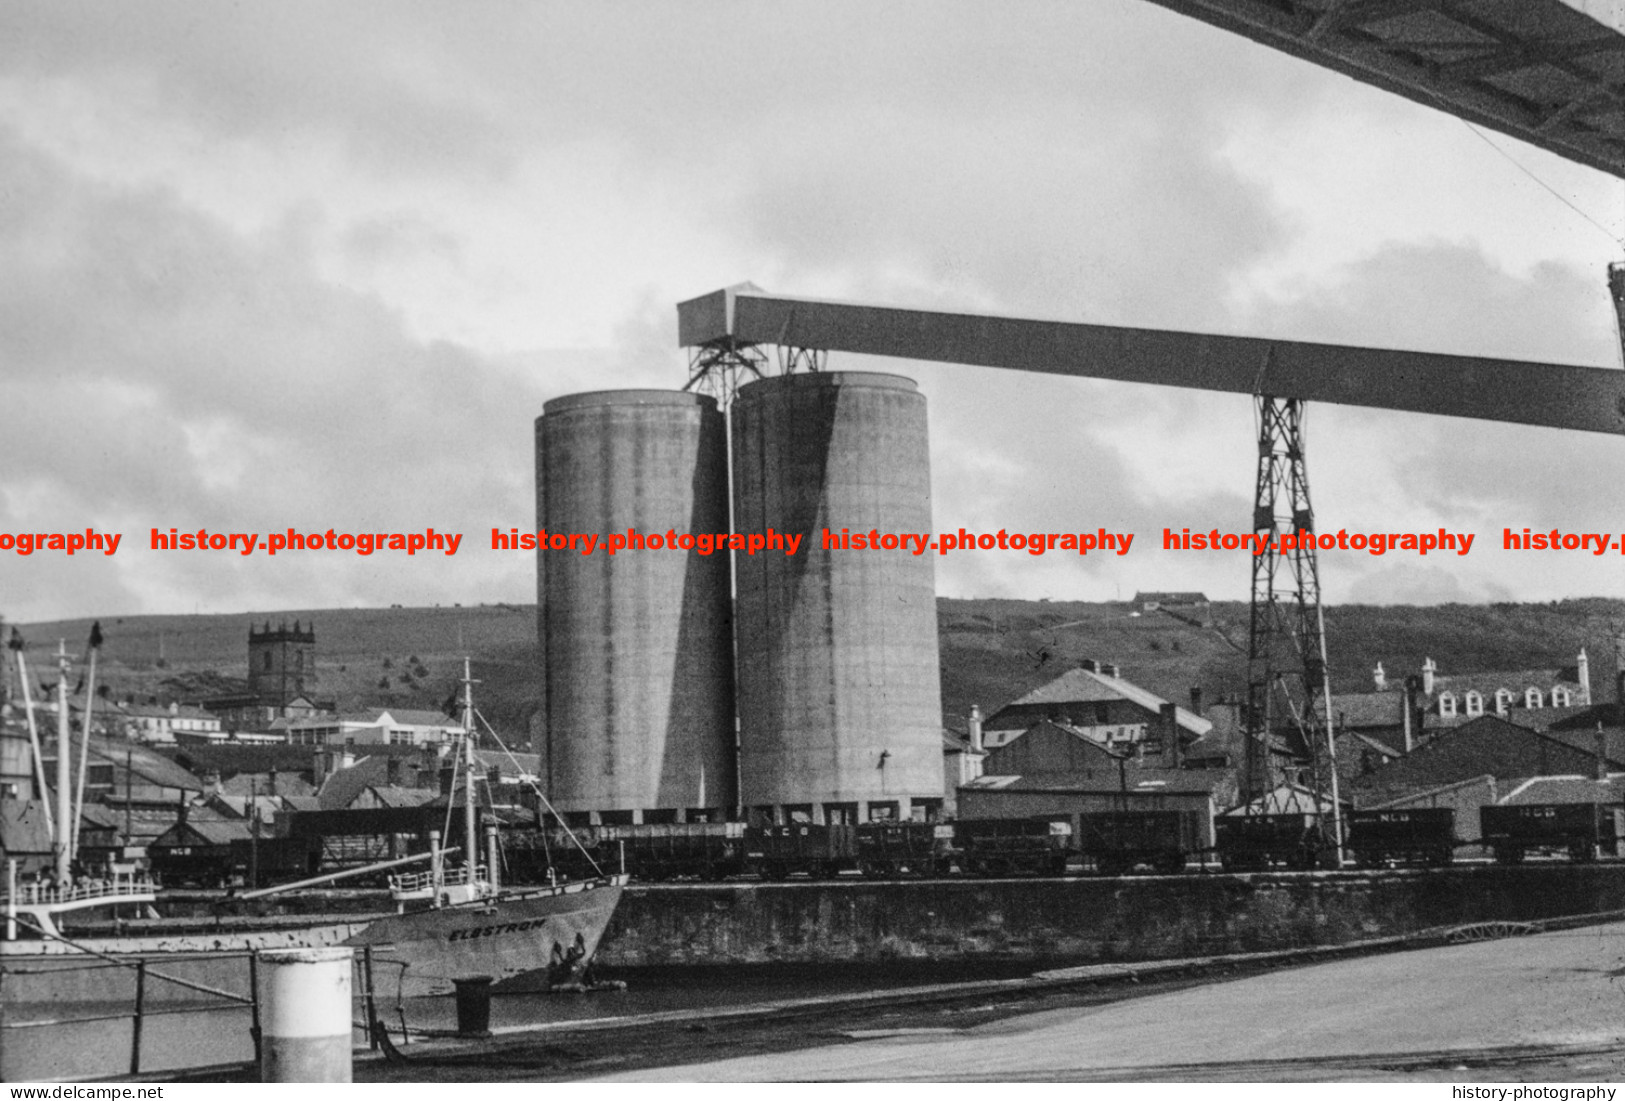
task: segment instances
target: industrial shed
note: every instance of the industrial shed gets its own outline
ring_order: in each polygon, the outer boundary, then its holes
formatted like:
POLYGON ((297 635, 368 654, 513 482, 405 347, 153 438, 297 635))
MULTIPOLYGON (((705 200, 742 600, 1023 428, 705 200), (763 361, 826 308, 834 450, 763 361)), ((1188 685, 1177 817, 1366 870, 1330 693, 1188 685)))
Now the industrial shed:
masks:
POLYGON ((1075 837, 1081 834, 1080 815, 1089 813, 1172 810, 1196 813, 1200 822, 1200 845, 1205 848, 1213 846, 1214 777, 1190 771, 1138 769, 1125 788, 1115 776, 1108 782, 1057 777, 984 776, 957 789, 960 819, 1042 817, 1071 823, 1075 837))

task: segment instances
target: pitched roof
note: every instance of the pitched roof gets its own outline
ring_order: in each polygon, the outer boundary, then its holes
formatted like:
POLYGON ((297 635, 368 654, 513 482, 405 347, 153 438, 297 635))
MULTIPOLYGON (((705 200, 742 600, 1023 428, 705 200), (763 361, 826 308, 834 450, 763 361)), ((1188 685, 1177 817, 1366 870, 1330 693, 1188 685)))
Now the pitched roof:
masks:
MULTIPOLYGON (((1338 718, 1338 727, 1398 727, 1404 725, 1404 697, 1402 692, 1395 690, 1358 693, 1336 694, 1331 699, 1332 714, 1338 718)), ((1315 703, 1316 713, 1323 721, 1326 713, 1326 699, 1317 696, 1315 703)))
MULTIPOLYGON (((1541 731, 1549 731, 1555 724, 1582 719, 1596 709, 1579 703, 1565 707, 1553 707, 1529 708, 1517 707, 1509 709, 1508 718, 1514 718, 1518 724, 1541 731)), ((1486 710, 1493 710, 1493 701, 1486 698, 1486 710)), ((1517 702, 1522 702, 1521 694, 1517 702)))
POLYGON ((0 800, 0 854, 43 854, 52 852, 52 839, 46 827, 43 804, 32 800, 0 800))
MULTIPOLYGON (((1167 701, 1147 690, 1120 678, 1081 668, 1075 668, 1064 673, 998 709, 989 717, 990 721, 1003 711, 1019 707, 1117 700, 1127 700, 1152 713, 1158 713, 1167 701)), ((1199 736, 1206 734, 1213 728, 1211 722, 1181 707, 1176 707, 1176 721, 1181 728, 1199 736)))
POLYGON ((375 785, 370 788, 379 805, 386 807, 412 807, 424 805, 438 799, 440 795, 438 790, 424 789, 385 785, 375 785))
POLYGON ((1126 788, 1117 777, 1104 780, 1091 780, 1062 773, 1044 773, 1024 775, 983 775, 962 786, 970 789, 1032 792, 1110 794, 1128 793, 1141 795, 1166 794, 1210 794, 1226 785, 1230 777, 1226 770, 1198 770, 1135 768, 1128 773, 1126 788))
POLYGON ((1625 776, 1614 774, 1603 780, 1579 776, 1550 776, 1529 778, 1515 784, 1497 801, 1498 805, 1521 805, 1563 803, 1618 802, 1625 794, 1625 776))
POLYGON ((245 797, 252 794, 260 796, 315 795, 315 788, 295 773, 277 773, 273 790, 270 773, 242 772, 221 783, 220 790, 222 794, 245 797))
POLYGON ((150 747, 126 740, 114 740, 92 736, 88 746, 93 757, 113 763, 117 767, 128 767, 129 771, 144 780, 162 787, 171 787, 191 791, 203 791, 204 785, 198 777, 150 747))
POLYGON ((349 807, 360 794, 369 787, 384 785, 387 780, 387 757, 380 755, 368 755, 357 760, 352 767, 336 771, 326 776, 317 794, 322 810, 341 810, 349 807))
POLYGON ((1388 758, 1398 758, 1404 756, 1403 751, 1394 748, 1372 736, 1357 732, 1351 732, 1351 736, 1355 741, 1371 748, 1388 758))
POLYGON ((459 721, 448 716, 444 712, 431 710, 369 707, 332 716, 313 716, 300 722, 304 724, 319 725, 337 722, 356 723, 368 725, 385 725, 386 721, 399 725, 412 725, 442 727, 460 727, 459 721))
POLYGON ((533 777, 538 776, 541 768, 541 757, 537 754, 517 752, 510 754, 501 750, 481 749, 475 748, 475 759, 482 772, 486 772, 493 768, 499 769, 505 778, 515 777, 521 775, 533 777))
MULTIPOLYGON (((1595 757, 1589 748, 1576 747, 1549 734, 1538 732, 1495 715, 1484 715, 1437 733, 1405 756, 1367 775, 1353 779, 1350 786, 1369 802, 1383 802, 1487 773, 1502 778, 1540 774, 1569 774, 1592 769, 1595 757)), ((1625 769, 1625 764, 1609 759, 1609 768, 1625 769)))
POLYGON ((209 743, 164 748, 162 752, 185 768, 203 771, 213 770, 228 778, 239 773, 264 773, 275 768, 280 776, 300 772, 311 774, 319 747, 278 744, 253 744, 209 743))
MULTIPOLYGON (((1594 725, 1588 729, 1582 725, 1571 728, 1547 728, 1543 732, 1546 736, 1562 742, 1584 752, 1594 754, 1596 749, 1597 730, 1594 725)), ((1611 760, 1625 761, 1625 727, 1610 725, 1602 729, 1605 757, 1611 760)))
POLYGON ((1385 802, 1377 802, 1364 805, 1361 809, 1376 810, 1395 808, 1415 803, 1421 800, 1434 798, 1455 791, 1478 785, 1485 785, 1493 793, 1496 788, 1496 778, 1488 773, 1432 788, 1417 790, 1385 802))
POLYGON ((1498 689, 1507 689, 1520 699, 1528 687, 1535 687, 1547 695, 1551 688, 1562 685, 1577 696, 1582 687, 1572 674, 1573 669, 1530 669, 1506 671, 1446 675, 1436 674, 1434 678, 1434 697, 1447 690, 1459 696, 1470 690, 1477 690, 1489 701, 1498 689))
POLYGON ((224 845, 236 840, 248 840, 253 836, 246 823, 238 820, 189 820, 186 825, 196 832, 211 844, 224 845))

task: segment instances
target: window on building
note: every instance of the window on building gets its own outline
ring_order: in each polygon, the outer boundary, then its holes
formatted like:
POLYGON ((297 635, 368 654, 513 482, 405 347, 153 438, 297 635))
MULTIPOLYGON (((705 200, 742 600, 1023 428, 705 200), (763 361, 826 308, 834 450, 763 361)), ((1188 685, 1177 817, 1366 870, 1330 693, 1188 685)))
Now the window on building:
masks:
POLYGON ((1438 699, 1439 715, 1444 716, 1455 716, 1457 712, 1457 700, 1453 693, 1443 692, 1438 699))
POLYGON ((842 803, 827 803, 823 804, 824 822, 829 825, 854 825, 858 823, 858 805, 854 802, 844 802, 842 803))
POLYGON ((1511 707, 1514 699, 1514 694, 1509 690, 1503 688, 1497 690, 1495 694, 1495 701, 1496 713, 1505 715, 1511 707))
POLYGON ((934 822, 940 820, 942 816, 943 800, 932 798, 911 800, 911 820, 916 821, 934 822))
POLYGON ((650 808, 642 811, 642 820, 644 824, 675 824, 678 819, 678 812, 676 808, 650 808))
POLYGON ((893 800, 886 802, 869 802, 867 806, 868 820, 872 822, 895 821, 899 818, 899 804, 893 800))
POLYGON ((1557 686, 1553 688, 1551 695, 1551 705, 1554 707, 1566 707, 1571 705, 1571 695, 1569 689, 1563 686, 1557 686))
POLYGON ((1525 701, 1524 706, 1531 709, 1543 707, 1543 697, 1541 691, 1533 687, 1529 687, 1525 693, 1525 701))
POLYGON ((608 826, 629 826, 634 824, 634 812, 630 810, 606 810, 599 812, 600 824, 608 826))
POLYGON ((794 805, 786 805, 782 808, 784 824, 810 824, 813 819, 813 809, 811 804, 796 804, 794 805))
POLYGON ((272 668, 272 655, 270 651, 264 651, 262 654, 262 669, 269 670, 272 668))
POLYGON ((1468 716, 1475 716, 1482 715, 1484 711, 1482 694, 1475 690, 1470 690, 1465 695, 1465 711, 1468 716))

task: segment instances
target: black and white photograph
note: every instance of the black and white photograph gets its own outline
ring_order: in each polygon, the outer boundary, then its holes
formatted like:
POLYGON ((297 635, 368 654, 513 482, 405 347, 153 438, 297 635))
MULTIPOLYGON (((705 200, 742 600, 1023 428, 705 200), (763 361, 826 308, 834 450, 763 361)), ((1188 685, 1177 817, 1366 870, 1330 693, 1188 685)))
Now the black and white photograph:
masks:
POLYGON ((833 2, 11 0, 0 9, 0 1081, 181 1089, 242 1083, 502 1084, 1021 1083, 1410 1086, 1433 1097, 1610 1101, 1625 1076, 1625 509, 1625 134, 1625 5, 1615 0, 1085 0, 833 2))

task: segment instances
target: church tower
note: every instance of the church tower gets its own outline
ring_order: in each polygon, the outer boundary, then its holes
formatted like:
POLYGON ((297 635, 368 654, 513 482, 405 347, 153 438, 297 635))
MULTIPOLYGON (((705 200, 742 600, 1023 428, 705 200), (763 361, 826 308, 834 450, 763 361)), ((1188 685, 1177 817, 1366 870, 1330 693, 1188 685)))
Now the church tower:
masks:
POLYGON ((285 621, 273 630, 268 620, 262 629, 250 628, 248 646, 250 691, 256 695, 260 704, 282 711, 293 698, 314 692, 317 682, 315 663, 315 638, 313 624, 302 630, 297 619, 290 630, 285 621))

